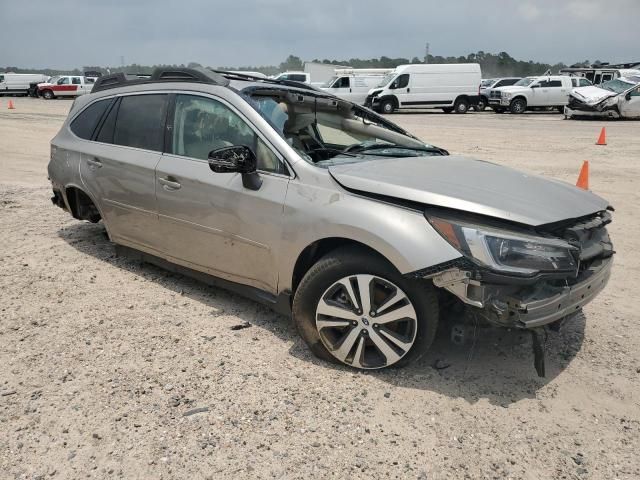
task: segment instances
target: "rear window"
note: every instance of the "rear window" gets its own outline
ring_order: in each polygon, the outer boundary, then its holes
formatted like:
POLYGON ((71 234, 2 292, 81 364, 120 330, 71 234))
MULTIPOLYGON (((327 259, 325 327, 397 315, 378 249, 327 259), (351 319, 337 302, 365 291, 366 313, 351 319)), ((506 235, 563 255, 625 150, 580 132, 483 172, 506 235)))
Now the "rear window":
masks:
POLYGON ((302 74, 289 74, 288 76, 288 80, 300 82, 303 82, 303 84, 306 80, 306 76, 302 74))
POLYGON ((118 111, 113 138, 113 144, 139 148, 148 150, 163 151, 164 123, 166 118, 167 94, 150 94, 148 95, 135 95, 122 97, 118 111))
POLYGON ((99 121, 112 101, 112 99, 105 99, 93 103, 83 110, 71 123, 70 127, 72 132, 77 136, 83 139, 90 140, 99 121))

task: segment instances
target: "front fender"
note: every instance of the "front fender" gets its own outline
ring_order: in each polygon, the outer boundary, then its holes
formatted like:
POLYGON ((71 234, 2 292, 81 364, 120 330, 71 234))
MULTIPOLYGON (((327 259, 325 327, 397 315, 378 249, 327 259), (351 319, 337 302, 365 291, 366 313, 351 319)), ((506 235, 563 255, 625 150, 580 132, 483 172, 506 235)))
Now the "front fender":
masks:
POLYGON ((291 281, 297 259, 308 245, 326 238, 340 238, 352 240, 365 244, 385 257, 403 274, 422 269, 460 257, 459 253, 434 230, 424 217, 423 212, 376 200, 341 190, 298 184, 292 182, 289 187, 284 211, 282 244, 279 250, 279 291, 291 289, 291 281))

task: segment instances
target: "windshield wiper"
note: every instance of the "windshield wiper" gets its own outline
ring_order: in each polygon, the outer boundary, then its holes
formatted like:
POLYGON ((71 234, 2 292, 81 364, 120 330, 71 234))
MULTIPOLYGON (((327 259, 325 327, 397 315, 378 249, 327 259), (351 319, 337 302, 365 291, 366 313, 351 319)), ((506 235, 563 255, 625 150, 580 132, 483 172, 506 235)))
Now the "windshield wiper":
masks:
POLYGON ((315 152, 318 151, 324 151, 336 154, 332 156, 336 156, 341 155, 352 157, 356 157, 359 156, 352 153, 346 152, 343 150, 334 148, 326 147, 317 147, 319 148, 315 148, 311 151, 315 152))
POLYGON ((421 151, 441 154, 442 155, 449 154, 445 150, 435 147, 420 147, 406 146, 395 144, 376 144, 359 144, 351 145, 347 147, 342 151, 347 152, 363 152, 371 150, 392 149, 401 149, 415 151, 421 151))

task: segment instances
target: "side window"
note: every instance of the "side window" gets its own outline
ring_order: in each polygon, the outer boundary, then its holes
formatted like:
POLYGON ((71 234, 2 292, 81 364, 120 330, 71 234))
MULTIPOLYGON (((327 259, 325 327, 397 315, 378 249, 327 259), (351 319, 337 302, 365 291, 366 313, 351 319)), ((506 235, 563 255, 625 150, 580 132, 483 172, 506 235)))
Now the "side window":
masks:
POLYGON ((149 94, 147 95, 133 95, 123 97, 120 102, 113 138, 113 143, 119 145, 139 148, 162 152, 164 140, 164 124, 166 116, 167 100, 167 94, 149 94))
POLYGON ((306 76, 301 74, 290 74, 289 76, 289 80, 300 82, 304 83, 306 80, 306 76))
POLYGON ((571 82, 573 87, 577 87, 578 85, 578 79, 576 78, 571 78, 571 82))
POLYGON ((64 85, 69 84, 69 77, 63 77, 58 80, 57 85, 64 85))
POLYGON ((513 85, 519 81, 519 79, 515 78, 517 79, 508 79, 503 81, 502 85, 504 86, 508 86, 513 85))
MULTIPOLYGON (((540 81, 536 83, 541 88, 545 88, 549 86, 549 81, 543 80, 540 81)), ((536 84, 535 82, 532 86, 532 88, 534 84, 535 86, 536 84)))
POLYGON ((106 143, 113 143, 114 131, 119 107, 120 99, 116 99, 112 106, 108 112, 106 117, 100 128, 99 132, 95 140, 99 142, 106 143))
POLYGON ((405 88, 408 86, 409 82, 409 74, 403 74, 398 77, 397 82, 397 88, 405 88))
POLYGON ((630 92, 630 96, 634 97, 640 97, 640 87, 638 87, 630 92))
POLYGON ((548 87, 557 88, 563 87, 562 86, 562 81, 560 80, 552 80, 548 82, 548 87))
POLYGON ((254 131, 242 118, 221 102, 210 98, 191 95, 177 95, 173 123, 173 131, 171 153, 183 156, 204 160, 208 159, 210 151, 228 146, 243 145, 250 147, 256 154, 258 161, 258 169, 278 173, 283 173, 282 163, 266 144, 260 139, 254 131))
POLYGON ((504 80, 500 80, 492 87, 495 88, 507 85, 506 81, 504 80))
POLYGON ((90 140, 99 121, 113 100, 111 99, 96 101, 84 109, 70 124, 70 128, 74 134, 83 139, 90 140))
POLYGON ((343 77, 339 79, 338 86, 340 88, 350 88, 350 78, 348 77, 343 77))
POLYGON ((73 77, 72 80, 72 84, 76 85, 80 85, 81 83, 81 79, 78 77, 73 77))

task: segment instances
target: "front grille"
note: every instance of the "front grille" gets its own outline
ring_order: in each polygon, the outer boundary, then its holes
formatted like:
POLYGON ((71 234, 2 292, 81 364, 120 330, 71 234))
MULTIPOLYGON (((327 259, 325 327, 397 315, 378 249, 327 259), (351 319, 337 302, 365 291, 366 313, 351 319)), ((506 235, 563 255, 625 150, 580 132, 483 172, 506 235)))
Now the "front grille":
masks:
POLYGON ((492 90, 490 93, 490 98, 501 98, 501 92, 496 90, 492 90))
POLYGON ((594 111, 594 108, 585 104, 585 103, 570 95, 569 98, 568 107, 573 110, 586 111, 594 111))

